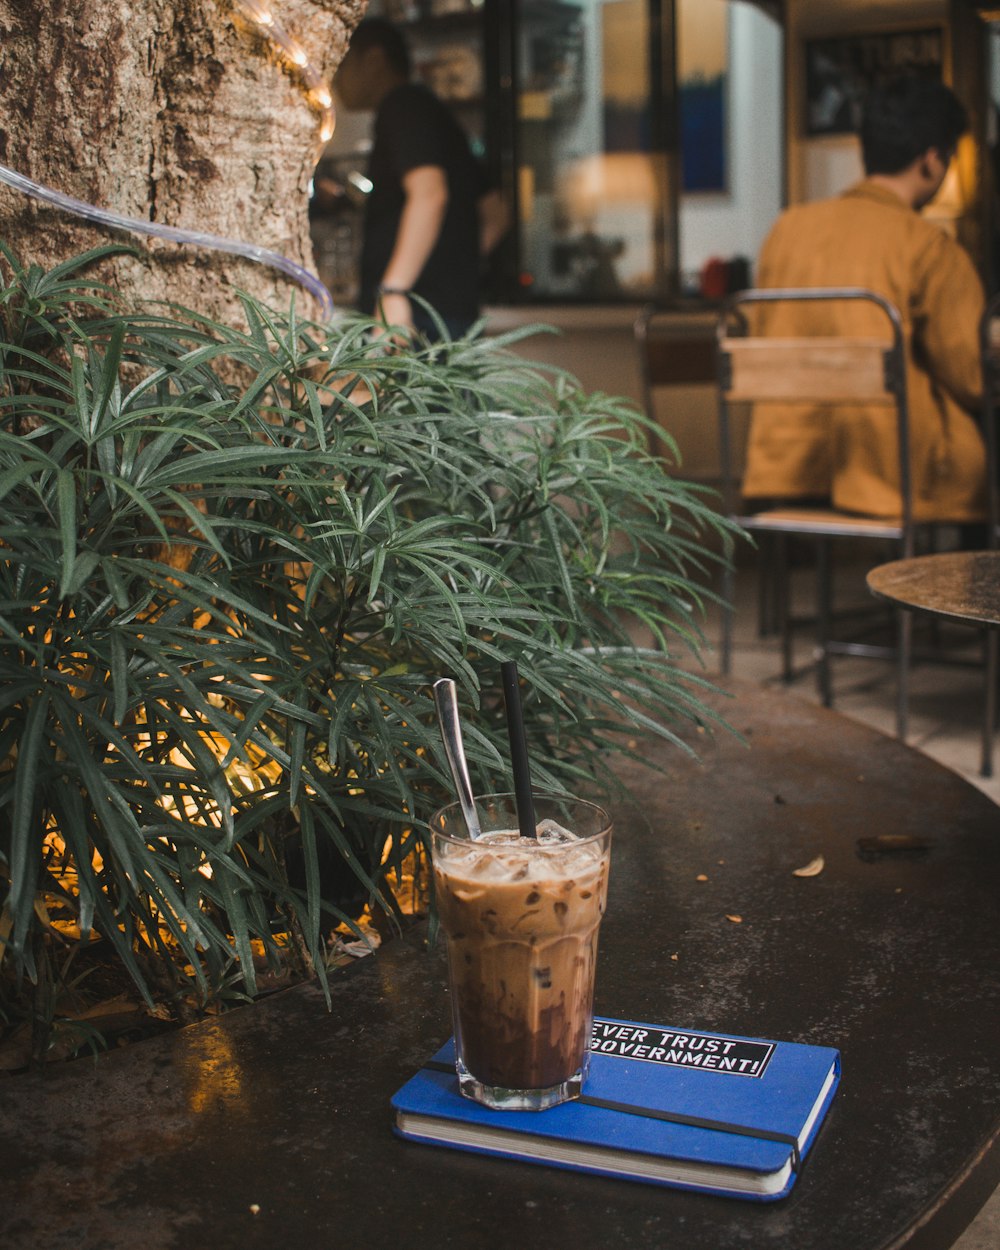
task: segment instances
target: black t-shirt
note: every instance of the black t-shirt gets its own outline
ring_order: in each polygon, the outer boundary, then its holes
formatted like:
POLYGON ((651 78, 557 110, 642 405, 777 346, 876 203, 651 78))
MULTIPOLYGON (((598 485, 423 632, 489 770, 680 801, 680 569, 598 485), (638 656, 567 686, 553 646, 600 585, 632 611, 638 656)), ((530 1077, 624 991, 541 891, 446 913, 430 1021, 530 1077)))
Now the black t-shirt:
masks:
MULTIPOLYGON (((445 105, 420 84, 404 84, 392 90, 383 101, 376 117, 369 172, 373 187, 366 204, 364 239, 362 252, 360 306, 366 313, 374 312, 376 292, 393 249, 405 198, 401 181, 407 172, 422 166, 438 166, 445 170, 449 194, 445 219, 437 241, 413 289, 447 319, 466 327, 478 317, 479 260, 477 202, 485 187, 482 172, 461 129, 445 105)), ((414 317, 420 325, 420 308, 414 304, 414 317)))

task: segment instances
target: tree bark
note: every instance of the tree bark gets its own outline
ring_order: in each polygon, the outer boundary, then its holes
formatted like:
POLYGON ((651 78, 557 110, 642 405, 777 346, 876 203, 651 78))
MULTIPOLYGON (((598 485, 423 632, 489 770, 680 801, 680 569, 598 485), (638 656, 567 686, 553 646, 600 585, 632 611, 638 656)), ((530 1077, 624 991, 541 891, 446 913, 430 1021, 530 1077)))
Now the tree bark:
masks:
MULTIPOLYGON (((320 115, 308 99, 302 76, 230 0, 0 0, 0 164, 72 197, 131 217, 247 242, 275 252, 314 273, 308 221, 308 185, 320 148, 320 115)), ((279 271, 239 257, 109 229, 83 221, 0 183, 0 236, 22 260, 47 268, 90 247, 112 240, 133 244, 140 255, 108 261, 96 275, 116 288, 130 305, 148 299, 173 300, 228 324, 245 324, 237 293, 241 289, 274 306, 287 308, 292 291, 303 315, 318 315, 316 299, 279 271)), ((276 16, 328 84, 368 0, 272 0, 276 16)))

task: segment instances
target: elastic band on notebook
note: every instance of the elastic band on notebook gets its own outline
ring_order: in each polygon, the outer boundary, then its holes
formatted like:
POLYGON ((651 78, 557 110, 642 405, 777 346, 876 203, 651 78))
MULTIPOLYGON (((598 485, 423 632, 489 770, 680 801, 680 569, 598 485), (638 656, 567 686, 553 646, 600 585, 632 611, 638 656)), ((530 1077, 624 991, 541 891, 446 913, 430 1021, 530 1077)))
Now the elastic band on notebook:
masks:
MULTIPOLYGON (((782 1143, 790 1147, 792 1170, 797 1173, 801 1170, 801 1158, 798 1141, 795 1136, 779 1132, 704 1118, 673 1113, 645 1107, 596 1098, 583 1094, 576 1101, 600 1108, 643 1117, 736 1135, 782 1143)), ((423 1065, 423 1069, 455 1075, 454 1065, 432 1060, 423 1065)))
POLYGON ((783 1143, 790 1147, 792 1169, 797 1173, 801 1167, 801 1158, 797 1138, 789 1134, 742 1125, 668 1112, 595 1098, 583 1094, 576 1100, 586 1104, 623 1113, 727 1133, 783 1143))

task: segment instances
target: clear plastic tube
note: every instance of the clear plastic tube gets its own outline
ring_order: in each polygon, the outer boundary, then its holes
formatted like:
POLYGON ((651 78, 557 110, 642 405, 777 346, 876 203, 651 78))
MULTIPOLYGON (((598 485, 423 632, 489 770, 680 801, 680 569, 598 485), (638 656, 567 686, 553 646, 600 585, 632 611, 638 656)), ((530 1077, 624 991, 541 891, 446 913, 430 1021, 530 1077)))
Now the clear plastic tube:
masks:
POLYGON ((52 190, 0 164, 0 182, 57 208, 101 225, 232 254, 279 270, 308 290, 320 304, 323 320, 329 320, 333 316, 334 306, 330 293, 317 276, 280 254, 245 242, 201 232, 185 230, 112 212, 52 190))

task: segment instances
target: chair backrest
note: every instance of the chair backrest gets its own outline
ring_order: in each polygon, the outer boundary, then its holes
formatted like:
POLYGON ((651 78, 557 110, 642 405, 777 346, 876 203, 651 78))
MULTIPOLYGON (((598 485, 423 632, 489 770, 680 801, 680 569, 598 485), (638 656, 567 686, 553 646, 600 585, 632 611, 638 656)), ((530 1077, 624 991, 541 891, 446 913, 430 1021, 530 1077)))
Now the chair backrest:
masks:
POLYGON ((734 514, 737 491, 729 408, 732 403, 798 403, 883 405, 895 409, 903 528, 912 526, 912 505, 905 353, 901 319, 897 309, 881 295, 863 288, 781 288, 743 291, 728 300, 717 322, 717 370, 719 394, 720 453, 726 510, 734 514), (814 335, 775 337, 753 334, 746 312, 753 305, 784 303, 815 303, 821 301, 862 301, 878 309, 884 317, 888 333, 885 338, 814 335))
POLYGON ((997 411, 1000 406, 1000 293, 987 302, 980 324, 980 337, 983 378, 982 422, 987 458, 988 544, 992 549, 1000 545, 1000 461, 998 444, 997 411))

